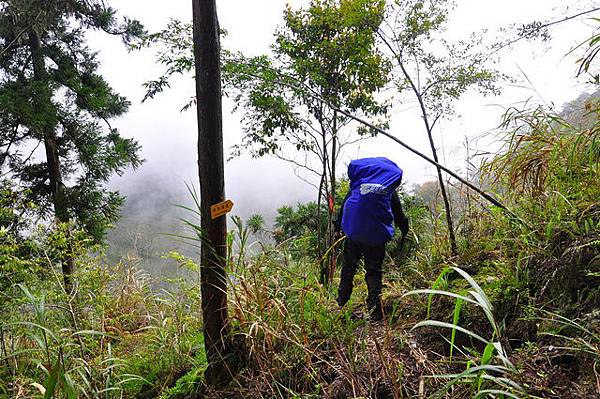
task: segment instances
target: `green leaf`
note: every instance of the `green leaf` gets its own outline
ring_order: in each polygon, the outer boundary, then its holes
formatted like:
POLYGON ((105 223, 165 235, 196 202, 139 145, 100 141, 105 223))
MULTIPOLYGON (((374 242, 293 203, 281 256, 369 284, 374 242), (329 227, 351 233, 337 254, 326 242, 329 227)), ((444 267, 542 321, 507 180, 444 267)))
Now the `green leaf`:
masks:
MULTIPOLYGON (((453 270, 449 268, 444 268, 438 277, 437 277, 432 286, 432 289, 435 290, 445 281, 445 276, 453 270)), ((427 307, 427 318, 431 317, 430 316, 432 299, 433 299, 433 295, 434 294, 430 293, 428 298, 427 307)))
POLYGON ((484 389, 486 390, 481 390, 477 392, 473 398, 473 399, 477 399, 481 397, 487 396, 489 394, 498 395, 502 395, 515 399, 521 399, 521 396, 519 396, 510 392, 504 390, 494 389, 484 389))
POLYGON ((43 385, 45 389, 44 399, 50 399, 54 397, 54 393, 61 374, 61 368, 60 357, 56 361, 43 385))
POLYGON ((448 328, 451 329, 455 329, 463 333, 484 343, 487 344, 490 342, 475 333, 468 330, 460 326, 457 326, 453 324, 445 322, 434 320, 426 320, 420 322, 413 326, 411 330, 417 328, 427 326, 448 328))
POLYGON ((494 343, 488 343, 485 348, 483 353, 481 357, 481 365, 485 365, 489 364, 493 357, 493 352, 494 354, 495 347, 494 343))
POLYGON ((66 393, 67 399, 77 399, 77 395, 74 386, 73 382, 68 374, 67 374, 63 372, 61 377, 61 381, 63 385, 65 393, 66 393))
POLYGON ((431 398, 438 399, 443 397, 448 391, 453 386, 461 380, 466 377, 476 377, 481 371, 488 372, 503 373, 506 369, 500 366, 484 365, 470 368, 459 374, 447 375, 436 375, 433 377, 440 378, 450 378, 452 379, 441 388, 432 395, 431 398))
POLYGON ((452 359, 456 334, 458 323, 463 302, 462 298, 457 298, 455 302, 455 305, 453 315, 453 324, 456 328, 453 328, 451 333, 450 348, 449 360, 451 364, 452 363, 452 359))
POLYGON ((451 297, 456 299, 460 299, 465 302, 473 303, 474 304, 478 304, 478 302, 466 296, 448 291, 431 289, 420 289, 416 290, 413 290, 406 293, 402 296, 416 295, 420 294, 439 295, 451 297))

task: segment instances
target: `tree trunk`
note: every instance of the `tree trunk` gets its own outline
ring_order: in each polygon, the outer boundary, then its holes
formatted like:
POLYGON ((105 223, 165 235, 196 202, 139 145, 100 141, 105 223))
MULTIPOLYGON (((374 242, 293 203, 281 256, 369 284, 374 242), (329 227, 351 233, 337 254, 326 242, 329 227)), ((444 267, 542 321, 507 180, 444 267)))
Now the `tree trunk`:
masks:
POLYGON ((337 111, 333 111, 333 116, 334 120, 333 121, 332 138, 331 163, 331 192, 332 198, 335 203, 336 187, 337 182, 336 179, 336 173, 337 151, 338 151, 337 144, 337 111))
POLYGON ((325 179, 326 177, 325 173, 326 167, 325 162, 323 162, 323 172, 321 176, 318 193, 317 204, 317 213, 316 217, 317 231, 317 252, 317 259, 321 260, 321 264, 319 266, 320 275, 319 280, 322 285, 326 285, 326 271, 324 267, 323 268, 322 258, 324 254, 323 245, 322 243, 324 235, 321 224, 321 203, 323 195, 323 187, 325 183, 325 179))
POLYGON ((319 249, 319 254, 318 258, 320 263, 320 283, 326 287, 329 285, 328 274, 328 262, 325 256, 328 248, 328 238, 330 230, 329 225, 330 215, 331 213, 328 205, 330 192, 328 188, 330 182, 328 178, 328 158, 327 137, 325 128, 322 120, 319 120, 321 128, 322 152, 323 156, 322 163, 322 167, 321 184, 319 190, 318 210, 319 214, 319 219, 318 219, 320 235, 318 236, 319 248, 321 248, 321 243, 324 243, 324 250, 319 249), (327 222, 325 232, 323 233, 320 228, 321 223, 320 216, 320 205, 321 195, 323 195, 324 201, 327 208, 327 222))
POLYGON ((429 122, 427 110, 420 90, 415 84, 410 75, 406 69, 401 57, 391 46, 386 39, 382 37, 385 43, 395 56, 402 71, 405 77, 408 81, 413 92, 418 100, 433 156, 436 166, 439 184, 444 204, 447 224, 451 249, 451 253, 454 257, 458 253, 453 225, 450 203, 445 187, 442 174, 442 170, 439 166, 439 162, 435 146, 432 135, 432 127, 429 122))
MULTIPOLYGON (((456 256, 458 252, 453 224, 453 218, 451 212, 451 207, 450 202, 443 179, 442 170, 437 164, 436 167, 438 180, 445 210, 447 226, 449 235, 450 247, 452 256, 456 256)), ((439 165, 439 161, 432 134, 432 125, 429 124, 428 114, 421 94, 413 84, 413 89, 420 105, 421 111, 432 153, 434 161, 439 165)))
MULTIPOLYGON (((43 121, 36 129, 40 129, 37 133, 43 138, 46 156, 46 164, 55 217, 57 223, 69 223, 68 209, 65 196, 65 186, 62 179, 61 166, 57 144, 55 115, 56 111, 52 104, 52 93, 48 83, 48 78, 39 34, 33 28, 29 32, 29 45, 32 57, 33 71, 33 78, 35 85, 35 95, 33 101, 36 114, 40 116, 43 121)), ((72 275, 74 271, 74 260, 72 254, 68 254, 65 258, 61 260, 65 289, 69 294, 72 290, 72 275)))
POLYGON ((229 336, 227 302, 227 280, 225 268, 226 256, 226 215, 211 220, 210 206, 225 200, 222 125, 222 102, 220 67, 220 50, 219 29, 215 0, 192 0, 193 10, 193 31, 196 85, 196 94, 198 129, 198 160, 200 187, 201 227, 203 235, 201 246, 201 293, 205 348, 209 365, 205 375, 208 385, 221 386, 231 380, 232 374, 229 367, 233 350, 229 336))
MULTIPOLYGON (((333 116, 332 139, 332 144, 330 161, 331 165, 330 178, 330 198, 328 198, 328 228, 327 247, 328 249, 335 243, 335 233, 334 222, 335 210, 336 188, 337 184, 336 177, 336 167, 338 146, 337 145, 337 111, 333 111, 333 116)), ((336 259, 335 251, 331 250, 327 258, 328 270, 327 278, 329 284, 332 281, 336 265, 335 263, 336 259)))
MULTIPOLYGON (((443 180, 442 171, 440 167, 436 165, 437 172, 440 189, 442 196, 444 204, 447 224, 448 228, 451 251, 452 256, 456 256, 458 252, 457 247, 453 224, 453 218, 452 218, 450 202, 446 190, 445 185, 443 180)), ((424 114, 424 118, 427 126, 427 132, 432 152, 433 157, 435 162, 439 163, 437 152, 433 139, 431 130, 429 129, 429 125, 425 115, 424 114)))

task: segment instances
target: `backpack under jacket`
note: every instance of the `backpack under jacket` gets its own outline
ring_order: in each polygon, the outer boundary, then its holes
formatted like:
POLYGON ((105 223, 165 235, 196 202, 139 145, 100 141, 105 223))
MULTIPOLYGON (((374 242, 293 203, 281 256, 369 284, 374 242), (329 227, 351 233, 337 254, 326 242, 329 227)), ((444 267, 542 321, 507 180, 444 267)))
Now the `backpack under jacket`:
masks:
POLYGON ((344 232, 351 240, 362 244, 375 246, 386 244, 394 235, 394 218, 391 207, 391 200, 392 194, 400 184, 403 172, 395 163, 383 157, 364 158, 351 161, 348 170, 348 176, 350 180, 350 193, 344 204, 341 225, 344 232))

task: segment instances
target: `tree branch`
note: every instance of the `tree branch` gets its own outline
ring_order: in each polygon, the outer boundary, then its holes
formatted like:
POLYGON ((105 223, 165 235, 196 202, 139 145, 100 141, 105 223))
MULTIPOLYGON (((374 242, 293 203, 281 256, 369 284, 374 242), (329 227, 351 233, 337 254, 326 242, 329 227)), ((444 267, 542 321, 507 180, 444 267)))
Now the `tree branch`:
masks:
POLYGON ((405 143, 391 134, 379 127, 343 109, 334 106, 321 96, 309 87, 302 83, 288 76, 288 81, 277 80, 277 83, 287 86, 296 90, 302 90, 308 95, 328 106, 330 108, 365 126, 366 126, 384 136, 389 138, 416 155, 444 171, 480 195, 492 204, 502 209, 514 218, 529 228, 532 227, 523 220, 506 206, 485 191, 466 180, 459 175, 443 165, 405 143), (289 82, 290 79, 294 81, 294 84, 289 82))
POLYGON ((278 154, 274 154, 275 157, 283 161, 288 162, 294 165, 298 168, 306 169, 312 173, 317 174, 315 175, 319 176, 322 174, 318 171, 305 164, 302 164, 295 160, 291 158, 288 158, 278 154))
MULTIPOLYGON (((558 24, 566 22, 584 15, 590 14, 595 12, 600 11, 600 7, 596 7, 594 8, 580 12, 576 14, 565 17, 564 18, 548 22, 540 25, 535 28, 536 33, 542 30, 558 24)), ((522 34, 504 43, 499 46, 493 51, 487 55, 486 59, 497 53, 505 48, 510 46, 524 39, 533 37, 531 33, 529 34, 522 34)))
POLYGON ((5 46, 0 52, 0 58, 28 31, 33 27, 42 13, 42 11, 39 11, 37 15, 36 15, 31 23, 20 31, 19 32, 12 41, 5 46))

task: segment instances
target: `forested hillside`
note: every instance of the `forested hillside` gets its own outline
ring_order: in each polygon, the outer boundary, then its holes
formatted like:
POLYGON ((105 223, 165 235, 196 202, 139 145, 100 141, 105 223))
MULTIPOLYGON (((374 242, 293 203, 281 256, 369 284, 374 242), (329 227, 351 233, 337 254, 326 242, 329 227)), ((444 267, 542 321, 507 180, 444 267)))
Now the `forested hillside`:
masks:
MULTIPOLYGON (((563 9, 539 9, 540 19, 456 37, 455 9, 469 8, 467 1, 424 0, 309 0, 286 5, 267 53, 258 55, 225 47, 229 27, 219 24, 215 0, 191 0, 188 21, 172 20, 157 30, 113 8, 118 2, 99 0, 0 0, 0 398, 554 398, 600 398, 600 99, 597 57, 600 47, 597 3, 574 1, 563 9), (127 62, 103 66, 95 46, 98 35, 126 48, 131 59, 151 52, 161 73, 144 83, 142 107, 168 94, 181 74, 196 91, 182 111, 197 113, 198 182, 176 185, 166 172, 128 181, 145 162, 136 135, 116 128, 136 99, 126 99, 101 71, 128 68, 127 62), (512 76, 502 58, 523 49, 553 49, 555 28, 585 26, 587 35, 571 37, 573 45, 560 50, 574 73, 561 77, 579 90, 558 104, 533 96, 510 100, 479 142, 461 130, 457 121, 479 118, 476 112, 463 112, 465 103, 503 104, 505 93, 534 81, 526 74, 512 76), (342 300, 343 272, 353 240, 347 201, 383 188, 391 204, 385 215, 397 228, 383 248, 383 289, 375 307, 367 302, 373 293, 372 258, 360 262, 349 301, 342 300), (267 182, 284 199, 288 185, 278 184, 278 172, 256 168, 257 158, 275 158, 288 164, 314 200, 302 201, 292 195, 278 204, 265 192, 231 199, 225 195, 229 156, 246 161, 242 183, 267 182), (369 159, 368 143, 378 143, 376 155, 394 166, 396 176, 388 188, 370 181, 358 187, 354 159, 369 159), (428 164, 415 185, 393 161, 412 157, 428 164), (222 126, 230 105, 242 138, 233 148, 224 148, 223 137, 233 134, 222 126), (444 143, 465 136, 465 162, 444 143), (400 207, 409 224, 406 231, 397 213, 400 207), (422 137, 424 145, 416 149, 412 136, 422 137)), ((555 67, 539 64, 538 73, 555 67)))

